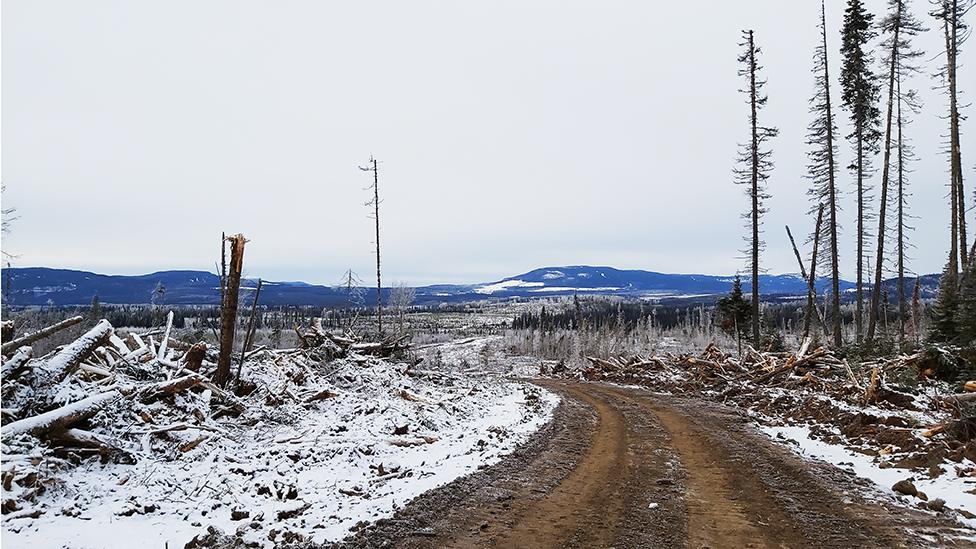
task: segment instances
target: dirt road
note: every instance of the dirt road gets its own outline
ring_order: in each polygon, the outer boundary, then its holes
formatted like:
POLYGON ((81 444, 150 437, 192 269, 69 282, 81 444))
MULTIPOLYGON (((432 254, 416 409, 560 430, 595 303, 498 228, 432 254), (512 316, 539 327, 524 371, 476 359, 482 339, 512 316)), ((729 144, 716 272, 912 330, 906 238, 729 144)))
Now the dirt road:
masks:
POLYGON ((520 450, 496 464, 417 498, 393 517, 363 530, 343 545, 363 547, 513 547, 718 548, 974 546, 960 539, 952 521, 888 504, 865 500, 858 484, 866 483, 841 470, 804 461, 755 431, 737 412, 716 404, 606 385, 540 381, 542 385, 565 396, 553 419, 520 450))

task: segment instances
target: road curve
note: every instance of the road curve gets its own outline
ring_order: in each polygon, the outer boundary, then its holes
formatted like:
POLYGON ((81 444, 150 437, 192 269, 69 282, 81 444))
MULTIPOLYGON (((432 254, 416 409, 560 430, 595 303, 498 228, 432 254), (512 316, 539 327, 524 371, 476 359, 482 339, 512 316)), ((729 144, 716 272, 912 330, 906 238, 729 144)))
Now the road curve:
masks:
POLYGON ((736 411, 713 403, 600 384, 541 380, 537 383, 564 396, 551 421, 522 448, 496 464, 416 498, 394 516, 362 530, 338 545, 345 547, 474 548, 486 547, 541 548, 571 547, 658 548, 742 548, 975 546, 959 539, 955 524, 946 519, 866 499, 857 479, 836 468, 804 461, 759 433, 736 411))

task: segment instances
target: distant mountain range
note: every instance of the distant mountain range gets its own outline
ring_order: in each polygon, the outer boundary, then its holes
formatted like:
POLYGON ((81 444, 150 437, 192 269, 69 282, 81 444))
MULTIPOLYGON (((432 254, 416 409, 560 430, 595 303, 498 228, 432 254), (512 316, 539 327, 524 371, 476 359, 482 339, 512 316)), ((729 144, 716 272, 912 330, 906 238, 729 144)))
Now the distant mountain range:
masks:
MULTIPOLYGON (((434 285, 415 288, 415 303, 456 302, 569 295, 577 292, 587 295, 614 295, 645 298, 668 302, 693 300, 706 302, 731 289, 735 277, 693 274, 669 274, 639 270, 621 270, 610 267, 568 266, 542 268, 494 282, 468 285, 434 285)), ((219 276, 203 271, 175 270, 135 276, 105 275, 75 270, 34 267, 2 269, 3 299, 7 304, 25 306, 50 305, 86 305, 97 295, 102 303, 123 304, 147 304, 162 290, 160 299, 167 304, 214 305, 219 303, 219 276)), ((277 282, 263 281, 260 302, 266 305, 340 306, 350 304, 345 289, 299 282, 277 282)), ((760 286, 765 298, 780 299, 806 295, 806 283, 798 274, 760 275, 760 286)), ((921 278, 924 298, 933 297, 937 288, 939 275, 926 275, 921 278)), ((816 285, 821 293, 830 286, 829 278, 820 278, 816 285)), ((841 281, 841 290, 848 295, 852 293, 854 283, 841 281)), ((363 292, 367 305, 375 304, 375 291, 363 292)), ((244 292, 252 292, 257 280, 244 280, 244 292)), ((894 299, 895 279, 888 279, 885 284, 894 299)), ((390 288, 383 288, 384 302, 388 301, 390 288)), ((744 290, 749 291, 750 283, 743 277, 744 290)), ((913 278, 908 285, 909 293, 914 283, 913 278)))

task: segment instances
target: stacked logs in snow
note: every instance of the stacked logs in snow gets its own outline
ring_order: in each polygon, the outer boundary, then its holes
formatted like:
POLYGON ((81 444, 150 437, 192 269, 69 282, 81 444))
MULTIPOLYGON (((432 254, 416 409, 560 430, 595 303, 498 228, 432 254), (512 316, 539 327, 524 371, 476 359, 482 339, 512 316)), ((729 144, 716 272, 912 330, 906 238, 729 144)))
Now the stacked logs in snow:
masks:
POLYGON ((132 462, 134 447, 146 454, 176 458, 204 443, 211 436, 220 436, 227 425, 215 422, 221 418, 233 421, 251 407, 277 406, 287 400, 310 406, 336 395, 326 386, 306 380, 317 379, 310 369, 318 368, 324 359, 343 357, 364 364, 408 347, 404 337, 392 338, 375 343, 329 334, 317 320, 311 329, 300 330, 302 349, 271 350, 258 348, 243 355, 245 377, 275 376, 286 364, 289 376, 285 389, 273 392, 265 386, 261 391, 251 379, 235 379, 225 389, 212 382, 217 368, 217 351, 203 342, 188 343, 172 337, 173 313, 168 314, 165 328, 136 333, 119 334, 106 319, 98 322, 77 339, 41 357, 35 357, 31 344, 83 322, 83 317, 73 317, 43 329, 16 337, 6 324, 2 349, 2 440, 5 459, 1 471, 4 519, 36 516, 32 504, 45 488, 44 476, 53 460, 66 466, 96 455, 103 461, 132 462))
MULTIPOLYGON (((663 388, 730 390, 740 393, 762 387, 774 386, 787 388, 808 387, 822 392, 855 395, 867 405, 885 401, 903 407, 910 406, 911 397, 890 390, 882 383, 888 373, 908 369, 923 378, 928 374, 920 367, 922 353, 901 356, 862 363, 856 375, 848 361, 826 347, 812 348, 808 338, 797 352, 760 352, 748 345, 740 358, 726 353, 713 344, 708 345, 701 354, 666 354, 658 356, 636 355, 628 358, 622 356, 606 358, 586 357, 590 364, 578 373, 584 379, 651 385, 663 388)), ((944 401, 961 402, 976 400, 976 392, 946 396, 944 401)))

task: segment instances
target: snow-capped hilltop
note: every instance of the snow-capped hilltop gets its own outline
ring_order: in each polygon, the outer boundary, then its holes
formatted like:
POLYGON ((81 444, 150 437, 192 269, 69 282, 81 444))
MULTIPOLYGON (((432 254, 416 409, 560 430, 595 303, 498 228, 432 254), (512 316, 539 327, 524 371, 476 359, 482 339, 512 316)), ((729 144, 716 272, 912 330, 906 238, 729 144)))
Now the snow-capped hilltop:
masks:
MULTIPOLYGON (((704 296, 729 292, 735 277, 695 274, 672 274, 641 270, 623 270, 605 266, 560 266, 541 268, 495 282, 474 287, 476 292, 483 295, 502 296, 524 296, 580 292, 635 295, 670 296, 704 296)), ((764 294, 806 294, 806 281, 797 274, 761 275, 760 285, 764 294)), ((818 281, 818 289, 824 289, 829 281, 825 278, 818 281)), ((743 284, 746 289, 750 288, 750 282, 743 277, 743 284)), ((842 280, 842 290, 852 285, 842 280)))

